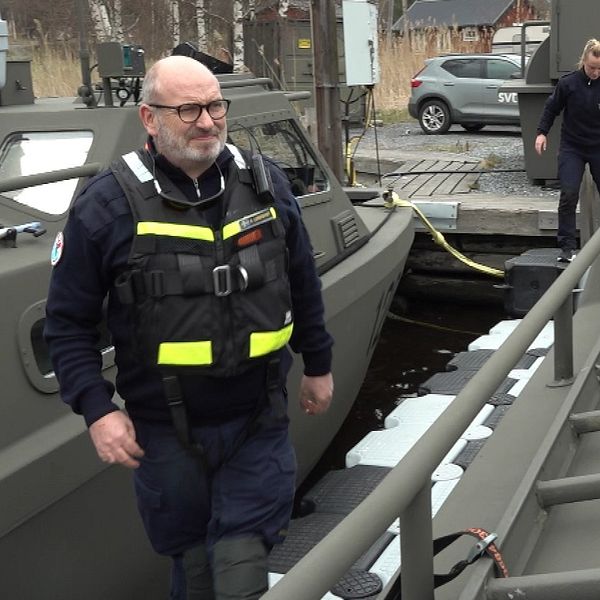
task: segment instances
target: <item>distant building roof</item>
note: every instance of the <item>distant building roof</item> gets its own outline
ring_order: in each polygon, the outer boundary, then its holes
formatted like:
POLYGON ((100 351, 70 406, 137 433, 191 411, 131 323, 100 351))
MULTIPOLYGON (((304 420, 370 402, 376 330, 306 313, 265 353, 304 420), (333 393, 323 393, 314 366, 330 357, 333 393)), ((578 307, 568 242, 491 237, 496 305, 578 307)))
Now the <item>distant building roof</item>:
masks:
MULTIPOLYGON (((440 26, 458 26, 462 27, 471 26, 494 26, 498 21, 514 3, 514 0, 418 0, 407 9, 407 14, 411 27, 440 26)), ((404 22, 402 16, 393 26, 393 30, 402 30, 404 22)))

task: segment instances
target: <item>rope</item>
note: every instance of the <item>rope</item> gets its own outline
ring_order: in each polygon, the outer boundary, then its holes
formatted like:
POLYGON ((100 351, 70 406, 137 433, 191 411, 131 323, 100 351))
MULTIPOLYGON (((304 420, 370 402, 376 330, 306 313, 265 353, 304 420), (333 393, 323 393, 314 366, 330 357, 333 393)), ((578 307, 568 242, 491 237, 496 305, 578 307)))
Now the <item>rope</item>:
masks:
POLYGON ((478 263, 470 259, 449 244, 444 237, 442 233, 435 229, 431 223, 419 208, 411 202, 400 198, 396 192, 389 190, 383 194, 384 198, 384 205, 388 208, 395 206, 411 207, 427 228, 432 236, 434 242, 443 248, 453 256, 464 264, 475 270, 488 275, 500 278, 504 278, 504 271, 478 263))

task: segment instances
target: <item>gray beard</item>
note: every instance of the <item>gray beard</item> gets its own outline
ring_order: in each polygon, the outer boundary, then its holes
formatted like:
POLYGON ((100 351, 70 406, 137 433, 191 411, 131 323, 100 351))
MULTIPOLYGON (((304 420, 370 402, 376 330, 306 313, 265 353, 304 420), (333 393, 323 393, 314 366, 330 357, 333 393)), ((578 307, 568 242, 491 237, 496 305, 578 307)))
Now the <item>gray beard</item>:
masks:
POLYGON ((170 129, 164 125, 160 124, 156 135, 155 142, 158 151, 173 163, 176 164, 184 161, 205 164, 212 164, 222 151, 225 145, 226 134, 226 130, 220 131, 218 141, 211 145, 210 149, 204 150, 198 149, 187 145, 187 139, 174 135, 170 129))

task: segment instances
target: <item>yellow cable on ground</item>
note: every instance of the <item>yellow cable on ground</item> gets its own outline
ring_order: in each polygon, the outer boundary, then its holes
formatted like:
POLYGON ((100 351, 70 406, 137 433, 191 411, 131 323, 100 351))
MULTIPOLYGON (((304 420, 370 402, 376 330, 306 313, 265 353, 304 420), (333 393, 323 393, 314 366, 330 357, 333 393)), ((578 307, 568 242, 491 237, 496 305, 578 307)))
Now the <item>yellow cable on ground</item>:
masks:
POLYGON ((385 206, 388 208, 395 206, 411 207, 425 225, 431 234, 434 242, 443 248, 460 261, 473 269, 488 275, 496 277, 503 278, 505 273, 502 270, 480 264, 470 259, 454 248, 447 242, 442 233, 435 229, 431 223, 419 208, 411 202, 400 198, 396 192, 389 190, 383 194, 385 206))

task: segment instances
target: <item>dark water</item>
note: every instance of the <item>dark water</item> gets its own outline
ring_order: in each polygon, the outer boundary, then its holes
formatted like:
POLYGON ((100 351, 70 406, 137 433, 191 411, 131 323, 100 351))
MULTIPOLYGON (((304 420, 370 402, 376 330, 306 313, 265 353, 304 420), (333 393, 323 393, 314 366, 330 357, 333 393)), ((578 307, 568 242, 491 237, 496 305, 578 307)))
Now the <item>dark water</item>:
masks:
POLYGON ((447 363, 456 354, 467 349, 468 343, 480 336, 486 334, 493 325, 506 318, 501 306, 482 306, 425 301, 421 299, 410 301, 397 297, 383 326, 381 337, 375 351, 364 382, 354 405, 342 428, 300 490, 299 496, 330 470, 344 468, 345 454, 370 431, 383 429, 385 417, 406 397, 416 396, 419 386, 436 372, 444 371, 447 363))

